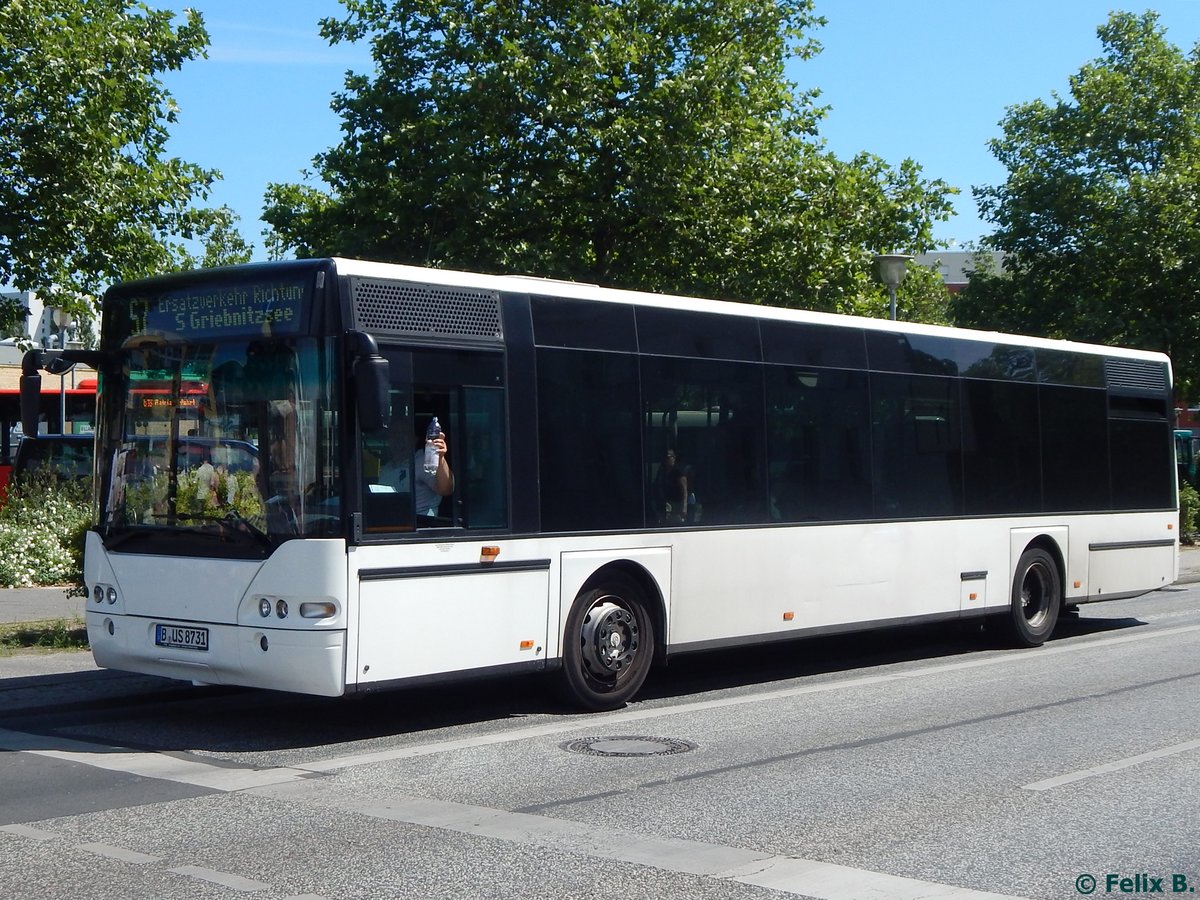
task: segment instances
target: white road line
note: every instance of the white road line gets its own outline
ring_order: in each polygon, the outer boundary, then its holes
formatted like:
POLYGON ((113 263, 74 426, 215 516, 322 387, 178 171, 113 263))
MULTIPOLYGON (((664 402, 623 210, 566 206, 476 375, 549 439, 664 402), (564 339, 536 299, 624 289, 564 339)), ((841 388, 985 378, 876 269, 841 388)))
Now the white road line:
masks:
MULTIPOLYGON (((336 808, 366 816, 532 846, 644 866, 672 872, 760 886, 787 893, 826 900, 850 900, 867 897, 877 900, 1007 900, 1002 895, 817 861, 782 856, 703 842, 656 837, 620 830, 598 828, 593 824, 423 798, 407 798, 389 802, 337 803, 336 808)), ((255 792, 295 800, 306 791, 302 784, 255 792)))
MULTIPOLYGON (((273 885, 234 874, 197 866, 183 865, 164 870, 177 874, 227 887, 242 892, 274 890, 273 885)), ((160 858, 122 847, 100 843, 75 843, 74 848, 118 861, 138 865, 150 865, 163 862, 160 858)), ((39 841, 66 840, 61 834, 23 825, 0 826, 0 831, 39 841)), ((291 895, 287 900, 325 900, 320 894, 291 895)))
POLYGON ((272 890, 273 886, 269 884, 231 874, 196 866, 187 865, 171 868, 166 871, 227 887, 236 891, 245 892, 272 890))
POLYGON ((160 858, 124 848, 100 843, 83 843, 76 846, 80 849, 105 857, 129 863, 146 865, 161 862, 160 858))
POLYGON ((865 897, 884 900, 1002 900, 1006 896, 957 886, 890 875, 867 870, 790 857, 772 857, 767 864, 742 873, 723 873, 719 877, 789 893, 829 900, 860 900, 865 897))
POLYGON ((1013 663, 1027 664, 1029 652, 1041 657, 1155 639, 1200 631, 1200 624, 1148 632, 1123 635, 1079 643, 1049 646, 1026 652, 1016 651, 982 659, 972 659, 928 666, 906 671, 846 678, 815 684, 804 684, 776 690, 758 691, 743 695, 651 708, 632 709, 606 714, 595 714, 491 734, 412 745, 365 753, 353 754, 300 764, 295 767, 309 772, 322 773, 368 764, 392 761, 575 732, 582 730, 666 718, 672 716, 861 687, 970 669, 1013 663))
POLYGON ((59 737, 49 737, 0 729, 0 750, 19 751, 125 773, 228 792, 311 777, 310 773, 286 767, 262 769, 232 768, 224 764, 213 764, 197 759, 187 759, 155 752, 142 752, 59 737))
POLYGON ((56 833, 21 824, 8 825, 0 826, 0 831, 9 833, 30 839, 40 841, 60 840, 60 836, 56 833))
POLYGON ((1200 749, 1200 740, 1192 740, 1134 756, 1110 762, 1025 785, 1023 789, 1033 791, 1044 791, 1092 777, 1117 771, 1151 761, 1200 749))

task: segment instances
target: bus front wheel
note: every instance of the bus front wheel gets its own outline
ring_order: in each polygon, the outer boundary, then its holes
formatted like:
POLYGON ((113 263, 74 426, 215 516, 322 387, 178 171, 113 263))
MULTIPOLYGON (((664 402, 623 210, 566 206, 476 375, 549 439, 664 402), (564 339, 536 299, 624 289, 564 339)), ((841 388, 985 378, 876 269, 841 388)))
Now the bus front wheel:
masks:
POLYGON ((560 688, 566 699, 588 710, 597 711, 619 708, 635 695, 644 682, 652 662, 655 644, 654 625, 640 589, 629 578, 611 576, 578 594, 573 604, 566 625, 560 688))
POLYGON ((1026 550, 1020 558, 1014 577, 1008 623, 1011 637, 1019 647, 1039 647, 1049 638, 1057 623, 1063 599, 1062 583, 1057 565, 1051 555, 1043 549, 1035 547, 1026 550))

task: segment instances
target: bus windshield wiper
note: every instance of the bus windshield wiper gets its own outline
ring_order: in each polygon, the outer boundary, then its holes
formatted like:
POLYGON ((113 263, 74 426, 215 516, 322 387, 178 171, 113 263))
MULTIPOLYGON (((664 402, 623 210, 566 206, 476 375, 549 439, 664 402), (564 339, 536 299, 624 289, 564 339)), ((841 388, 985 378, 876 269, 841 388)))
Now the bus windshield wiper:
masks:
POLYGON ((268 534, 263 531, 254 522, 235 511, 231 510, 223 515, 207 514, 209 513, 178 514, 174 517, 177 522, 193 522, 211 524, 228 527, 250 534, 266 547, 273 547, 274 543, 268 534))

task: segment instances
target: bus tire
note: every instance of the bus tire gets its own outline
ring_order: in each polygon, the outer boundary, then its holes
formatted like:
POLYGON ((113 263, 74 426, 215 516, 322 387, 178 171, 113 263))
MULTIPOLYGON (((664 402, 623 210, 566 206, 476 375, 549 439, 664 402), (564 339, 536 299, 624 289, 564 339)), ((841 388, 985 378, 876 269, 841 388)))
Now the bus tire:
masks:
POLYGON ((1063 602, 1062 580, 1055 559, 1046 551, 1038 547, 1030 547, 1020 557, 1014 577, 1008 623, 1010 636, 1016 645, 1022 647, 1036 647, 1044 643, 1054 631, 1063 602))
POLYGON ((641 589, 630 579, 614 573, 586 588, 576 597, 566 622, 563 659, 559 687, 564 699, 587 710, 598 711, 620 708, 638 692, 644 682, 653 660, 655 643, 654 624, 641 589))

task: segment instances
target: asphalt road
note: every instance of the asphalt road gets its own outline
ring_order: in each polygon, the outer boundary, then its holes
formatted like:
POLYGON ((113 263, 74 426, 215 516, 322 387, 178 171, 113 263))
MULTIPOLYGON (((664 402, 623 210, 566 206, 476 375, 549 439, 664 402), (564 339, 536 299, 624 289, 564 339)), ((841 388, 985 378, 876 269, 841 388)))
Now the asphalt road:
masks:
POLYGON ((963 628, 914 629, 688 657, 653 675, 644 700, 616 713, 580 716, 554 705, 537 681, 521 680, 330 700, 233 689, 205 688, 93 669, 84 653, 42 657, 22 671, 0 662, 0 770, 0 894, 17 897, 275 898, 604 897, 1071 897, 1155 892, 1185 894, 1200 883, 1200 587, 1176 587, 1134 600, 1088 606, 1043 648, 1018 652, 963 628))

